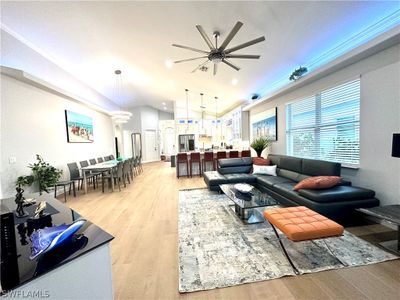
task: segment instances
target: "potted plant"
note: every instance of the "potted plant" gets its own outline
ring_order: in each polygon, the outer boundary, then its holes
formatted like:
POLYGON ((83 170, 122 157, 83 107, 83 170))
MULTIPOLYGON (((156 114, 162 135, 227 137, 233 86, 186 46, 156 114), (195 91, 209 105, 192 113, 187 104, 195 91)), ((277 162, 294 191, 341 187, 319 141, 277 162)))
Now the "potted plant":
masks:
POLYGON ((265 137, 262 137, 254 139, 250 146, 256 151, 258 157, 261 157, 261 155, 264 149, 265 149, 270 145, 270 141, 266 138, 265 137))
POLYGON ((36 155, 37 162, 27 166, 32 170, 32 175, 23 176, 19 176, 17 179, 16 184, 18 187, 30 185, 36 182, 38 183, 40 196, 43 191, 48 192, 48 188, 53 186, 57 183, 61 176, 62 170, 57 169, 44 161, 40 155, 36 155))

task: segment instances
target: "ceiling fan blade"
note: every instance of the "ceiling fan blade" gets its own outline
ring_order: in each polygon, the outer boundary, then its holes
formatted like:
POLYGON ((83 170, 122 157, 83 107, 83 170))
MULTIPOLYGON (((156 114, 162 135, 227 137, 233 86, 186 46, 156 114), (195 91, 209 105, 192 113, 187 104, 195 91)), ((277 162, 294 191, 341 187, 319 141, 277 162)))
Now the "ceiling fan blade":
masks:
POLYGON ((234 55, 229 54, 224 57, 228 58, 232 58, 247 59, 259 59, 260 57, 260 55, 243 55, 245 54, 241 55, 242 54, 234 55))
POLYGON ((196 27, 207 44, 209 46, 210 50, 214 50, 215 48, 211 41, 204 30, 201 25, 196 25, 196 27))
POLYGON ((221 61, 234 69, 238 71, 241 69, 228 61, 224 59, 224 60, 221 61))
POLYGON ((197 52, 202 53, 208 54, 208 52, 203 50, 201 50, 194 48, 186 46, 176 44, 172 44, 172 46, 185 49, 197 52))
POLYGON ((229 49, 225 50, 225 53, 228 54, 230 53, 246 47, 248 47, 257 43, 261 42, 265 40, 265 37, 263 36, 258 38, 242 44, 229 49))
POLYGON ((213 74, 215 76, 217 72, 217 70, 218 64, 216 63, 214 63, 213 74))
POLYGON ((203 58, 207 58, 207 56, 201 56, 203 57, 198 57, 194 58, 186 59, 175 61, 173 62, 175 63, 179 63, 184 62, 191 61, 203 58))
POLYGON ((207 61, 206 61, 195 68, 191 73, 193 73, 199 69, 203 66, 207 64, 209 61, 208 59, 207 61))
POLYGON ((242 27, 243 23, 238 21, 232 29, 219 48, 220 51, 224 50, 228 45, 237 33, 241 27, 242 27))

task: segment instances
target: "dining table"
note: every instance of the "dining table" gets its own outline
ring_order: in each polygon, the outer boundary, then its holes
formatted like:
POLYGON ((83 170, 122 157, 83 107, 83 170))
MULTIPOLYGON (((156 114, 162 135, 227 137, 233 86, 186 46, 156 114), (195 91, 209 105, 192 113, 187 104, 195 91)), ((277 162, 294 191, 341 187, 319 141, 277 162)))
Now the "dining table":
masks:
MULTIPOLYGON (((115 159, 113 160, 105 161, 101 163, 80 168, 82 171, 83 179, 84 193, 87 194, 87 189, 88 191, 87 184, 87 174, 89 174, 89 172, 97 172, 101 173, 105 172, 109 172, 111 173, 114 168, 117 167, 118 163, 126 160, 128 159, 124 159, 120 160, 115 159)), ((111 180, 111 186, 113 192, 114 190, 114 180, 111 180)))

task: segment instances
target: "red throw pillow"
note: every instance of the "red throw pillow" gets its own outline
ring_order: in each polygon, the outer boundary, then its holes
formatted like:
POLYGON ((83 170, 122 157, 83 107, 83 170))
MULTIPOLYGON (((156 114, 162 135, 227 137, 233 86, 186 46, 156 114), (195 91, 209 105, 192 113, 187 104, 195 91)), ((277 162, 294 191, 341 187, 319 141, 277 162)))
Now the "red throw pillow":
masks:
POLYGON ((261 157, 255 157, 251 158, 253 159, 253 164, 257 165, 261 165, 263 166, 267 165, 271 165, 271 163, 269 159, 265 159, 261 157))
POLYGON ((327 189, 337 185, 341 181, 341 177, 337 176, 317 176, 315 177, 310 177, 303 180, 294 186, 293 190, 298 191, 296 190, 303 189, 327 189))

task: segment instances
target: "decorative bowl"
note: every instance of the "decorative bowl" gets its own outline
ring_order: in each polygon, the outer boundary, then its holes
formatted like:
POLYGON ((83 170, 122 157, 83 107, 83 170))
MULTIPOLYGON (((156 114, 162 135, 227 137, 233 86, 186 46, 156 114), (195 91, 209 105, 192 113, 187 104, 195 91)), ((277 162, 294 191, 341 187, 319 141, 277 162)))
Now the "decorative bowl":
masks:
POLYGON ((251 192, 253 188, 254 187, 248 184, 240 183, 237 184, 235 184, 234 187, 236 190, 242 193, 245 193, 246 194, 251 192))

